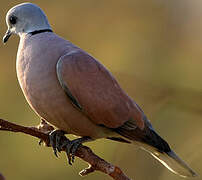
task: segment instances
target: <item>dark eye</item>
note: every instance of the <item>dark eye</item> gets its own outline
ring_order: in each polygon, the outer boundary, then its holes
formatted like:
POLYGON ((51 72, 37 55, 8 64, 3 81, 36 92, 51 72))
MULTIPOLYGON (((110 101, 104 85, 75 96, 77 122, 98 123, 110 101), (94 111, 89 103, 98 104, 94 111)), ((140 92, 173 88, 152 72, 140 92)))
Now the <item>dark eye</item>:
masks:
POLYGON ((15 25, 17 21, 17 17, 13 16, 12 15, 9 19, 10 23, 14 25, 14 23, 15 25))

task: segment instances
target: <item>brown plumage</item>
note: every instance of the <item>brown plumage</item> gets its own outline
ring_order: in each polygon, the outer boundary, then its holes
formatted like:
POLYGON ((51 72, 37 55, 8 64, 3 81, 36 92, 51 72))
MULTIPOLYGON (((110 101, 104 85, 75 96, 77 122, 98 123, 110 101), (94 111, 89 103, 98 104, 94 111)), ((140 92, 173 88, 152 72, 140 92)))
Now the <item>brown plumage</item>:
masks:
POLYGON ((68 88, 72 95, 80 105, 82 110, 90 119, 94 123, 99 125, 103 125, 109 128, 115 128, 119 127, 129 120, 133 119, 135 123, 140 129, 144 129, 144 122, 143 118, 142 113, 138 108, 134 102, 121 88, 118 83, 108 70, 96 60, 91 56, 84 52, 80 50, 76 50, 68 53, 60 58, 57 64, 57 74, 60 81, 61 85, 64 89, 68 88))

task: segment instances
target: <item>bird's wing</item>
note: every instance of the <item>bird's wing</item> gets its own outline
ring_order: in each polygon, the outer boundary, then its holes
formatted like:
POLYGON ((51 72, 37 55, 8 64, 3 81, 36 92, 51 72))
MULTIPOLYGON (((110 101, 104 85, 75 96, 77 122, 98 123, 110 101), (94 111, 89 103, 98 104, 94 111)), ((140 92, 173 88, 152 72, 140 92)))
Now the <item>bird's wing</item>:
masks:
POLYGON ((145 128, 144 127, 144 121, 142 116, 142 112, 132 99, 122 90, 118 83, 106 68, 96 60, 92 57, 86 53, 80 50, 76 50, 63 56, 58 60, 57 67, 57 76, 60 83, 66 94, 69 98, 74 106, 80 111, 87 115, 95 124, 103 125, 109 128, 116 128, 121 126, 131 119, 133 119, 134 124, 141 129, 145 128))

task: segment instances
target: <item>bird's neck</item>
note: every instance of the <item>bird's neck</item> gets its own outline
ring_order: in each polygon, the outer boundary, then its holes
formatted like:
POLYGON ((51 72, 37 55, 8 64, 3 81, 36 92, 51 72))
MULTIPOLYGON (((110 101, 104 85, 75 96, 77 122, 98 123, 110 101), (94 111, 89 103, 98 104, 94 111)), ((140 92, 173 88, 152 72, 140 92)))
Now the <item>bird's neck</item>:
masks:
POLYGON ((32 35, 33 35, 46 32, 54 32, 50 29, 42 29, 40 30, 36 30, 32 32, 28 33, 32 35))

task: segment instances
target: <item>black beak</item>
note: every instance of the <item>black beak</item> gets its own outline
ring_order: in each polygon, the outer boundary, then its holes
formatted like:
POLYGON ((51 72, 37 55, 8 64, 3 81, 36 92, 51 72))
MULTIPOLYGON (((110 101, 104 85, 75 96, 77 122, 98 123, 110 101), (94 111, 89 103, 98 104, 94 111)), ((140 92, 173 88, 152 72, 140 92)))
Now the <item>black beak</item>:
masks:
POLYGON ((6 43, 12 34, 10 30, 7 30, 7 31, 3 38, 3 43, 6 43))

